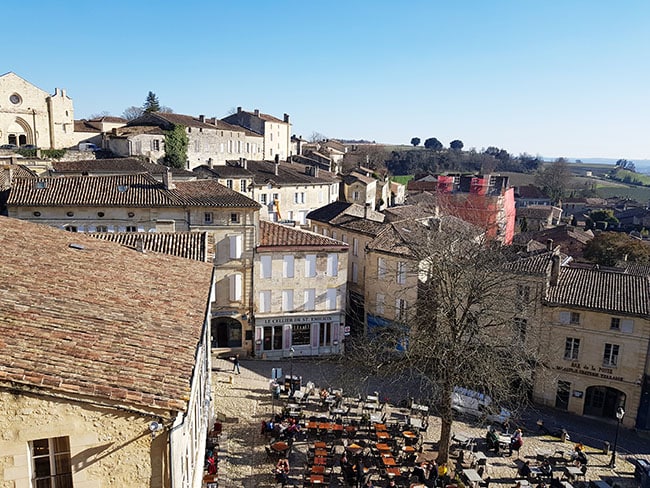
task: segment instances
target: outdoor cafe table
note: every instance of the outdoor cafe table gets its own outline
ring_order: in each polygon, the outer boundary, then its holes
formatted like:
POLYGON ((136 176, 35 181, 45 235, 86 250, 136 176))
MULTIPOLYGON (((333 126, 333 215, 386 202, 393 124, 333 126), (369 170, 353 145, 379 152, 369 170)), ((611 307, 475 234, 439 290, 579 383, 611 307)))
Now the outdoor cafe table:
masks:
POLYGON ((388 444, 384 443, 378 443, 377 442, 376 447, 379 451, 391 451, 391 447, 388 444))
POLYGON ((375 423, 375 425, 374 426, 376 431, 386 431, 387 429, 386 425, 382 423, 375 423))
POLYGON ((409 417, 408 422, 408 424, 412 427, 419 429, 424 429, 424 425, 423 420, 417 417, 409 417))
POLYGON ((325 466, 327 463, 327 458, 322 456, 316 456, 318 457, 314 457, 313 464, 316 465, 321 465, 325 466))
POLYGON ((324 475, 320 474, 312 474, 309 479, 312 484, 320 484, 324 483, 324 475))
POLYGON ((323 465, 315 465, 311 467, 311 473, 314 474, 324 474, 325 470, 325 466, 323 465))
POLYGON ((363 450, 363 447, 353 443, 353 444, 348 445, 347 448, 351 453, 355 454, 363 450))
POLYGON ((396 467, 386 467, 385 470, 388 476, 389 477, 393 477, 402 475, 401 474, 400 469, 396 467))
POLYGON ((407 439, 413 440, 417 439, 418 435, 411 431, 403 431, 402 434, 403 437, 407 439))
POLYGON ((498 441, 501 448, 508 448, 510 444, 511 441, 511 437, 507 435, 499 434, 498 437, 498 441))
POLYGON ((406 445, 408 446, 403 446, 401 449, 402 452, 408 453, 412 453, 416 451, 415 447, 411 445, 406 445))
POLYGON ((386 455, 382 455, 382 461, 385 466, 396 466, 396 462, 394 458, 392 456, 386 455))
POLYGON ((566 466, 564 470, 568 478, 571 479, 578 478, 576 477, 582 476, 583 473, 582 473, 581 469, 575 466, 566 466))
POLYGON ((386 440, 391 438, 391 436, 388 432, 380 431, 375 433, 377 434, 376 435, 377 439, 382 440, 386 440))
POLYGON ((314 443, 314 448, 319 449, 324 449, 328 446, 327 445, 325 442, 321 441, 317 441, 315 442, 314 443))
POLYGON ((326 449, 318 448, 314 450, 314 456, 322 457, 326 457, 328 455, 328 451, 326 449))
POLYGON ((477 486, 482 480, 481 476, 480 476, 476 470, 472 469, 463 469, 462 473, 469 483, 471 483, 473 486, 477 486))
POLYGON ((277 452, 283 452, 289 449, 289 444, 283 441, 278 441, 270 445, 272 450, 276 451, 277 452))

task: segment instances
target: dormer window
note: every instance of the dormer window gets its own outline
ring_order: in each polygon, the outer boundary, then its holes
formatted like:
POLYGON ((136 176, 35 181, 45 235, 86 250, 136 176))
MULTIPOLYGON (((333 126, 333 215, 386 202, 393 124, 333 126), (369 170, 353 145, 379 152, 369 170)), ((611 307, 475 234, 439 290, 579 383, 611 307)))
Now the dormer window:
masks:
POLYGON ((38 189, 42 189, 47 188, 47 184, 46 181, 37 181, 36 184, 36 188, 38 189))
POLYGON ((127 191, 128 189, 128 185, 118 185, 117 188, 119 192, 123 193, 127 191))

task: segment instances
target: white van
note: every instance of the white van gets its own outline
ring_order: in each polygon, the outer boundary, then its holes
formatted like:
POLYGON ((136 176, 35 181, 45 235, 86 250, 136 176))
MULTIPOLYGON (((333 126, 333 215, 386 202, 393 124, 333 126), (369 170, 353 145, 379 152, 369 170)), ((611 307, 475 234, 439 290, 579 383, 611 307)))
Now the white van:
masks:
POLYGON ((100 149, 96 144, 92 143, 83 142, 78 144, 78 150, 84 152, 94 152, 99 150, 100 149))
POLYGON ((485 419, 490 422, 496 423, 503 425, 510 421, 511 413, 506 409, 500 408, 496 414, 490 397, 484 394, 462 387, 455 387, 452 396, 452 410, 459 414, 466 415, 481 419, 485 419))

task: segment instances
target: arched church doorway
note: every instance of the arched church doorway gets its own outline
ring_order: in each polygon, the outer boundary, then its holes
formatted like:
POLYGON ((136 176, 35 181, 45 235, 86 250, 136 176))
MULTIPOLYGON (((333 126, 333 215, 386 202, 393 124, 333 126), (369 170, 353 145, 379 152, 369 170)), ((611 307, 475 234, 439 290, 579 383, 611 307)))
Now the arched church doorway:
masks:
POLYGON ((616 419, 616 411, 619 406, 625 407, 626 396, 624 392, 614 388, 603 386, 594 386, 586 388, 585 400, 583 414, 586 415, 616 419))
POLYGON ((242 324, 237 320, 227 317, 218 317, 212 319, 211 324, 212 348, 242 348, 242 324))

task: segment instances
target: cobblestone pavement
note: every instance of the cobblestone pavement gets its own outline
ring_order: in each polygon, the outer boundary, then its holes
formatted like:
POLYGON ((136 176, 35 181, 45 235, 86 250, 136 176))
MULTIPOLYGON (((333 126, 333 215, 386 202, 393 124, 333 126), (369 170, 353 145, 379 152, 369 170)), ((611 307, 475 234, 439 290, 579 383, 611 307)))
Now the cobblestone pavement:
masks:
MULTIPOLYGON (((241 375, 232 373, 232 362, 214 357, 213 364, 213 395, 216 413, 223 419, 223 433, 220 444, 224 457, 219 463, 219 487, 272 487, 279 486, 274 480, 272 473, 274 462, 268 459, 265 449, 269 441, 259 433, 262 421, 269 420, 274 412, 279 412, 287 397, 274 402, 269 390, 269 380, 272 368, 281 366, 286 375, 293 366, 294 374, 302 376, 304 384, 311 380, 316 386, 337 387, 339 364, 314 360, 295 360, 292 367, 287 360, 283 362, 246 359, 241 360, 241 375)), ((492 480, 490 485, 498 488, 514 486, 518 464, 528 458, 534 466, 537 451, 544 452, 559 450, 570 452, 575 441, 584 442, 590 460, 586 480, 605 480, 616 483, 624 488, 637 486, 633 476, 634 466, 626 460, 628 456, 641 457, 650 460, 650 441, 639 437, 632 431, 620 429, 616 470, 609 468, 610 455, 603 454, 603 439, 613 439, 614 424, 584 418, 558 417, 557 411, 530 410, 524 417, 525 442, 519 458, 489 455, 486 473, 492 480), (534 419, 543 417, 547 423, 553 422, 565 426, 571 435, 571 442, 563 443, 557 438, 537 434, 534 419)), ((290 458, 291 466, 290 485, 302 486, 302 476, 308 442, 299 440, 294 445, 290 458)), ((486 426, 455 421, 454 432, 477 438, 479 451, 482 447, 486 426)), ((425 451, 439 438, 440 420, 431 415, 423 446, 425 451)), ((331 486, 339 486, 333 476, 331 486)), ((383 398, 387 397, 378 386, 383 398)), ((353 393, 344 390, 346 396, 353 393)), ((359 385, 367 389, 369 385, 359 385)))

